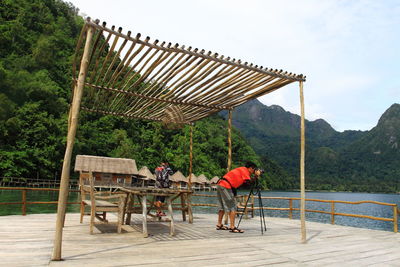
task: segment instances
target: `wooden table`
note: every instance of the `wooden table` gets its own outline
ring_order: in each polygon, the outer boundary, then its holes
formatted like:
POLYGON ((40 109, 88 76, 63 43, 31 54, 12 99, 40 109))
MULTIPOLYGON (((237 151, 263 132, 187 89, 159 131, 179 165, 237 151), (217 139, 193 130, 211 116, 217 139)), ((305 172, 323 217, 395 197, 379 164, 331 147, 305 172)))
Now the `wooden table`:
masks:
MULTIPOLYGON (((175 235, 174 221, 173 214, 173 210, 172 203, 175 199, 180 198, 181 202, 181 208, 175 208, 182 211, 182 215, 184 222, 186 219, 186 212, 189 217, 189 223, 193 223, 193 217, 191 203, 191 195, 194 191, 189 190, 162 188, 133 187, 124 186, 117 188, 121 191, 125 192, 127 195, 125 207, 126 219, 126 224, 130 224, 131 216, 132 213, 142 213, 143 217, 143 236, 148 238, 147 223, 147 216, 151 215, 150 212, 154 207, 154 201, 156 196, 165 196, 166 198, 168 210, 168 217, 170 224, 170 234, 171 236, 175 235), (135 207, 134 199, 135 195, 139 201, 140 205, 137 207, 135 207), (153 199, 150 203, 149 209, 147 205, 149 197, 153 197, 153 199)), ((158 219, 161 221, 161 218, 158 219)))

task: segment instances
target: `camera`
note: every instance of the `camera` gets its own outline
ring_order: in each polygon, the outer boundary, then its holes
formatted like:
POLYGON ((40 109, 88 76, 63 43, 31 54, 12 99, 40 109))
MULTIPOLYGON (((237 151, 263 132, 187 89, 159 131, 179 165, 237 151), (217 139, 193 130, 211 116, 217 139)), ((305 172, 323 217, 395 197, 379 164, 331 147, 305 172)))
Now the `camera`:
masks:
POLYGON ((254 171, 259 171, 260 173, 260 175, 264 174, 265 170, 260 168, 258 168, 254 171))

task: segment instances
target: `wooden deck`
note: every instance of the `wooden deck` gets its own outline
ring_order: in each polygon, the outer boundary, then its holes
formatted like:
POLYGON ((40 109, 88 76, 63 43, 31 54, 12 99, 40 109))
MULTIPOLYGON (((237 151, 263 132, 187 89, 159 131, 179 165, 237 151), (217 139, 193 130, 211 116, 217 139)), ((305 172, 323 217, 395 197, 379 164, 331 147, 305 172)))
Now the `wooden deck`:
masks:
POLYGON ((390 232, 355 228, 310 222, 307 222, 308 244, 300 244, 300 221, 281 218, 266 218, 268 230, 262 237, 260 230, 260 222, 258 217, 242 221, 241 228, 247 231, 243 234, 234 234, 227 231, 215 231, 216 215, 195 214, 193 225, 183 222, 176 213, 176 237, 169 236, 168 223, 149 223, 148 229, 150 237, 142 238, 140 217, 133 217, 133 227, 125 226, 122 234, 116 234, 116 226, 103 225, 95 229, 95 235, 89 235, 88 216, 85 216, 83 225, 79 223, 79 214, 67 214, 63 237, 63 261, 56 262, 50 261, 52 252, 56 214, 36 214, 24 216, 0 216, 0 266, 147 266, 264 266, 268 265, 297 266, 400 266, 400 234, 390 232))

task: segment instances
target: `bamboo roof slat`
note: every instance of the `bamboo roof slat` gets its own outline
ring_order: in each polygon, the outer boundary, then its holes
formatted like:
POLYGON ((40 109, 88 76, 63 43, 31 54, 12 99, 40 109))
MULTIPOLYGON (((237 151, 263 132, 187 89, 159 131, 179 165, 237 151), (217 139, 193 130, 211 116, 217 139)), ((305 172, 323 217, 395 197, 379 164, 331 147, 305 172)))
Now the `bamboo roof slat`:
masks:
POLYGON ((107 28, 105 23, 94 22, 88 19, 85 24, 77 44, 73 68, 73 81, 77 81, 78 62, 82 57, 82 47, 86 38, 83 32, 90 28, 94 28, 93 43, 91 47, 87 78, 85 84, 82 106, 84 110, 125 117, 159 121, 174 120, 182 120, 170 122, 189 124, 222 110, 230 110, 252 99, 269 93, 281 87, 296 81, 305 81, 305 76, 289 73, 282 70, 260 67, 212 52, 177 44, 173 45, 148 37, 141 39, 141 34, 132 35, 130 31, 126 34, 122 33, 122 28, 111 27, 107 28), (169 118, 167 110, 179 110, 182 115, 169 118))

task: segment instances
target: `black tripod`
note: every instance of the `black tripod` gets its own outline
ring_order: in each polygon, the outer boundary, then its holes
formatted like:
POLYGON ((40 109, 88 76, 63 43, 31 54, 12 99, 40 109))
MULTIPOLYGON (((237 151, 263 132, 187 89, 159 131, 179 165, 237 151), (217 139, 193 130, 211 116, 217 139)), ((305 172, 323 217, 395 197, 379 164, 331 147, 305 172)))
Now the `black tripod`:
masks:
POLYGON ((243 212, 241 215, 237 225, 237 228, 239 228, 239 226, 243 217, 244 213, 244 212, 247 208, 247 205, 251 195, 258 196, 260 215, 261 232, 263 235, 264 231, 267 231, 265 219, 264 212, 261 195, 261 187, 257 179, 252 186, 249 193, 247 198, 246 201, 243 212))

